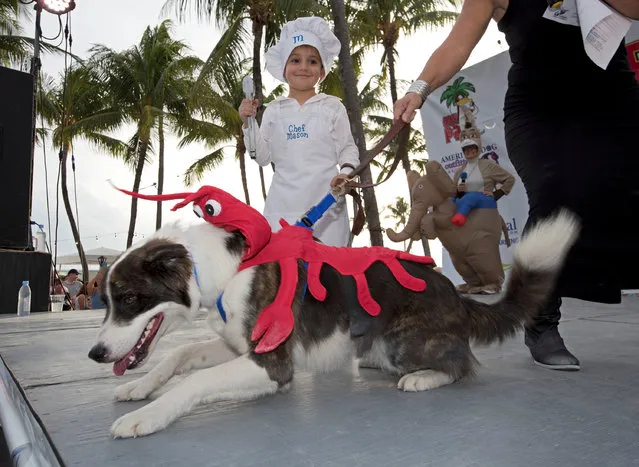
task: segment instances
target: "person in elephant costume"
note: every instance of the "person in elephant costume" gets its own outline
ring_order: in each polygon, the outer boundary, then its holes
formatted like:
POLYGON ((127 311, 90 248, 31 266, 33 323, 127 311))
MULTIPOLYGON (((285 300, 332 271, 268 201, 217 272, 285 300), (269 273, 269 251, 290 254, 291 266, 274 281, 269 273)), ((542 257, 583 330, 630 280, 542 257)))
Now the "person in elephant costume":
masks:
POLYGON ((474 116, 470 110, 465 108, 460 108, 460 113, 462 129, 460 133, 461 146, 466 161, 456 172, 453 180, 457 188, 457 192, 453 200, 457 207, 456 212, 452 219, 453 224, 460 226, 464 225, 471 210, 475 208, 490 208, 497 209, 496 201, 503 196, 509 194, 515 182, 515 177, 493 161, 488 159, 480 159, 482 145, 480 132, 475 123, 474 116))
POLYGON ((500 292, 504 278, 504 274, 499 251, 499 245, 503 231, 508 246, 510 246, 507 228, 496 207, 492 208, 475 207, 470 211, 464 224, 460 226, 453 224, 452 219, 456 212, 457 205, 453 200, 457 193, 457 186, 439 162, 429 161, 426 165, 426 174, 422 176, 414 171, 409 172, 408 177, 411 187, 412 201, 410 214, 404 230, 398 233, 388 228, 386 232, 391 241, 400 242, 423 234, 432 240, 438 238, 449 253, 454 266, 466 283, 456 286, 459 291, 465 293, 494 294, 500 292))

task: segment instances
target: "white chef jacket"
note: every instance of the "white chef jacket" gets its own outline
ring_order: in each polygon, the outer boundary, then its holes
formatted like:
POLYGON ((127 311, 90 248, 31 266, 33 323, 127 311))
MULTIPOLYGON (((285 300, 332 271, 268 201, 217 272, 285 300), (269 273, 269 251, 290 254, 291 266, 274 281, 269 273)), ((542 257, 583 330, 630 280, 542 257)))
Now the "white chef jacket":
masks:
MULTIPOLYGON (((268 104, 263 116, 260 128, 256 133, 256 160, 262 167, 272 163, 275 167, 263 214, 269 222, 273 231, 280 230, 279 219, 284 218, 290 225, 298 220, 330 191, 330 180, 340 172, 349 174, 359 163, 359 154, 352 135, 346 110, 339 98, 321 93, 312 97, 301 106, 294 98, 280 97, 268 104)), ((327 245, 346 246, 349 238, 349 224, 346 203, 342 196, 313 226, 314 235, 327 245)), ((244 140, 248 143, 248 129, 244 129, 244 140)))

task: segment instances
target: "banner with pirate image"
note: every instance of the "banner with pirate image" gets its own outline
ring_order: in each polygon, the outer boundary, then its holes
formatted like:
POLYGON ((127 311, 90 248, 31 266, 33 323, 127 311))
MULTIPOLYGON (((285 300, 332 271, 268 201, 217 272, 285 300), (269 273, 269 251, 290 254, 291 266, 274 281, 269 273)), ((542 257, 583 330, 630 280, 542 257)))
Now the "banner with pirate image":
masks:
MULTIPOLYGON (((503 107, 505 92, 507 88, 507 74, 511 63, 507 51, 462 70, 446 84, 429 96, 421 110, 424 134, 426 139, 429 159, 439 161, 452 178, 465 161, 460 142, 459 112, 461 108, 470 110, 481 133, 482 148, 480 158, 490 158, 515 177, 516 181, 511 192, 497 201, 498 209, 507 226, 512 246, 508 248, 502 236, 500 251, 503 266, 506 272, 512 265, 512 248, 518 243, 527 218, 528 202, 523 185, 509 159, 506 150, 503 119, 503 107)), ((444 248, 442 256, 442 269, 444 274, 456 284, 464 283, 453 266, 448 254, 444 248)))

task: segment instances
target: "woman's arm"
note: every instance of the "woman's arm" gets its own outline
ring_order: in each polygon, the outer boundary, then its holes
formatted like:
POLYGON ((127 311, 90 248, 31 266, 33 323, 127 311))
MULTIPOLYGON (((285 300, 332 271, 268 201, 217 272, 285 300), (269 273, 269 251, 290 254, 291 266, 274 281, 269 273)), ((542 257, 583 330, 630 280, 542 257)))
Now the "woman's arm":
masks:
MULTIPOLYGON (((431 55, 418 78, 428 83, 433 90, 446 83, 460 70, 483 35, 490 21, 498 7, 495 0, 466 0, 458 17, 450 33, 439 48, 431 55)), ((397 101, 394 107, 394 120, 401 118, 408 123, 414 116, 414 111, 423 104, 421 96, 415 93, 410 93, 397 101)))
POLYGON ((449 81, 456 73, 460 71, 475 47, 485 32, 496 8, 493 0, 466 0, 458 17, 450 33, 439 48, 435 51, 427 62, 418 78, 423 80, 430 84, 431 88, 435 89, 449 81))
POLYGON ((604 0, 604 2, 617 11, 623 15, 634 20, 639 20, 639 0, 604 0))

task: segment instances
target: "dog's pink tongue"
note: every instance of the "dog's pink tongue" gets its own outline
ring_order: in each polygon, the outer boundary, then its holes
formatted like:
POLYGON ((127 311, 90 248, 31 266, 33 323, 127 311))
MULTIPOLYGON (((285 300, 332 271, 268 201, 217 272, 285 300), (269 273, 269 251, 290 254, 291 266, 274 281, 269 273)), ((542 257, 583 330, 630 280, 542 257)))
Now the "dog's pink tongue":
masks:
POLYGON ((113 368, 113 373, 117 376, 122 376, 125 372, 127 370, 128 362, 128 355, 122 359, 114 363, 113 368))

